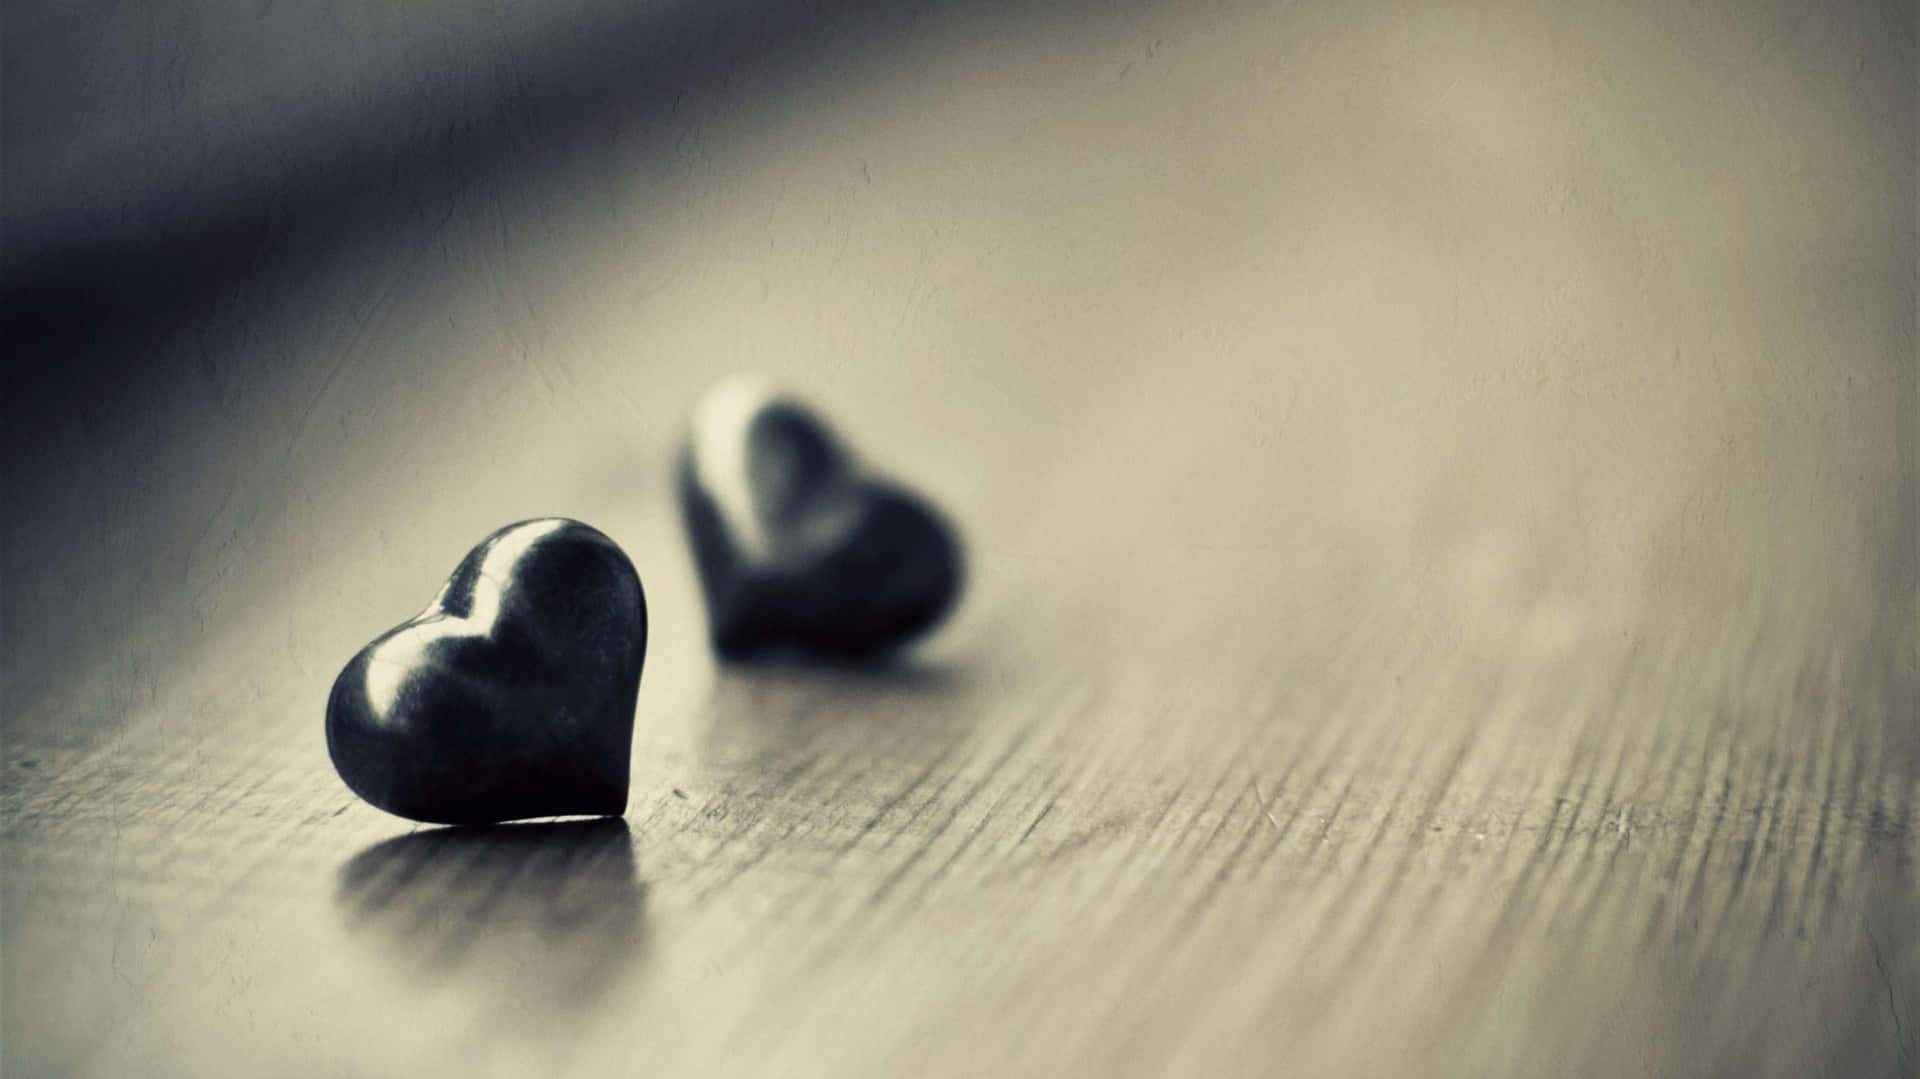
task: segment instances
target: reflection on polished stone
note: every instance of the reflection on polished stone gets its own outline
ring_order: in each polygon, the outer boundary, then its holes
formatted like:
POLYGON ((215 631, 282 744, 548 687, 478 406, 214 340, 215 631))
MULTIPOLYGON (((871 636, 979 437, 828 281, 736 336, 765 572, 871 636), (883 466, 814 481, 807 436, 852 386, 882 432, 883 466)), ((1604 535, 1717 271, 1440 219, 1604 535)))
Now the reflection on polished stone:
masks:
POLYGON ((397 815, 430 822, 471 824, 545 816, 620 814, 626 806, 634 709, 648 631, 640 577, 614 541, 583 523, 554 518, 517 523, 497 531, 468 553, 427 609, 372 642, 348 663, 334 684, 325 719, 329 750, 339 775, 364 800, 397 815))
POLYGON ((334 903, 348 935, 366 944, 391 967, 422 988, 443 986, 476 995, 492 1014, 515 1013, 540 1024, 587 1009, 641 959, 646 947, 645 886, 638 881, 630 833, 624 819, 605 819, 436 829, 395 837, 368 848, 341 865, 334 903))
POLYGON ((679 463, 678 484, 682 510, 705 594, 714 648, 728 658, 782 648, 823 655, 871 655, 896 647, 932 628, 949 612, 959 593, 962 575, 960 548, 950 523, 921 497, 863 471, 818 415, 755 376, 738 376, 717 386, 698 405, 679 463))

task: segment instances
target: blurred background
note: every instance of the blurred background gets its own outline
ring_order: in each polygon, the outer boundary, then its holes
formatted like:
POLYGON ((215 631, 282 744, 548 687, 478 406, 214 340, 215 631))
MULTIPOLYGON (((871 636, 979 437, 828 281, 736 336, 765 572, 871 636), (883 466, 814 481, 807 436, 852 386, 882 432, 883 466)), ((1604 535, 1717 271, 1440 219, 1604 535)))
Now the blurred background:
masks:
MULTIPOLYGON (((1283 1058, 1329 1072, 1803 1073, 1910 1074, 1917 1065, 1920 512, 1916 513, 1916 13, 1911 3, 1659 3, 838 0, 357 2, 18 0, 4 25, 4 375, 5 1049, 8 1074, 273 1068, 581 1067, 628 1058, 805 1074, 1253 1068, 1283 1058), (634 903, 636 856, 654 928, 591 978, 590 1033, 462 1058, 425 1027, 387 1020, 349 936, 378 843, 406 827, 350 800, 326 766, 319 725, 326 685, 360 644, 424 604, 468 547, 509 520, 574 515, 619 539, 645 579, 654 622, 636 737, 636 806, 603 895, 634 903), (670 459, 697 394, 735 370, 767 371, 820 405, 869 459, 944 505, 967 535, 971 583, 955 619, 902 670, 872 677, 716 671, 672 497, 670 459), (1043 874, 993 878, 1026 822, 981 817, 982 841, 937 858, 865 845, 857 824, 919 836, 890 775, 959 779, 925 796, 930 820, 1050 785, 1085 816, 1043 874), (893 927, 784 967, 769 896, 833 897, 869 877, 881 897, 947 859, 893 927), (1157 852, 1202 840, 1192 863, 1236 890, 1211 913, 1091 913, 1079 866, 1175 887, 1157 852), (929 939, 993 942, 1012 888, 1050 919, 1014 957, 902 967, 929 939), (1102 931, 1164 945, 1145 990, 1088 1004, 1083 990, 1129 982, 1093 956, 1102 931), (1406 859, 1336 858, 1281 826, 1293 808, 1329 843, 1384 835, 1406 859), (814 787, 795 767, 859 741, 871 777, 814 787), (1514 915, 1561 895, 1621 897, 1562 920, 1514 915), (1268 820, 1279 837, 1259 870, 1223 858, 1268 820), (869 1004, 856 1033, 801 999, 869 1004), (807 836, 855 856, 831 872, 808 860, 807 836), (1510 841, 1511 861, 1475 861, 1473 833, 1510 841), (1288 1001, 1321 1001, 1314 1023, 1269 1023, 1288 1001)), ((451 986, 425 1014, 451 1031, 496 1007, 426 959, 406 976, 451 986)))

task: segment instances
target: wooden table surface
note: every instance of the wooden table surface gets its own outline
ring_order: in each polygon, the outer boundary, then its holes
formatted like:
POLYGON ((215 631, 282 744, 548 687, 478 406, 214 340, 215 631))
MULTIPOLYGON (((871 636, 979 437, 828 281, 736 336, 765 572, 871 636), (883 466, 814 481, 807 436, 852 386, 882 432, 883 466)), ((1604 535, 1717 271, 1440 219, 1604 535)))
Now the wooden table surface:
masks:
POLYGON ((23 2, 8 10, 4 95, 9 325, 4 596, 3 1072, 9 1076, 1915 1075, 1920 1072, 1920 493, 1916 493, 1915 14, 1911 4, 1402 2, 746 3, 23 2), (626 818, 465 830, 419 829, 355 800, 327 762, 321 716, 333 675, 363 642, 422 606, 468 547, 504 522, 573 515, 613 535, 640 566, 653 616, 626 818), (885 669, 714 665, 670 487, 669 459, 694 396, 740 369, 768 371, 815 399, 871 458, 943 503, 966 532, 970 587, 953 622, 885 669))

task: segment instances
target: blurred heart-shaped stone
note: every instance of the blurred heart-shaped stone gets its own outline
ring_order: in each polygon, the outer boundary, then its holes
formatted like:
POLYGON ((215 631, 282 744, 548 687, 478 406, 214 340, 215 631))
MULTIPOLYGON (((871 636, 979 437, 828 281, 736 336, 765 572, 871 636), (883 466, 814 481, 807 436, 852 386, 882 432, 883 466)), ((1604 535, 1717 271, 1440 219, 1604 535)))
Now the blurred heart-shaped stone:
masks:
POLYGON ((955 603, 963 574, 958 540, 945 519, 923 499, 864 471, 814 411, 755 376, 738 376, 717 386, 698 405, 679 462, 679 498, 707 604, 713 645, 722 656, 736 657, 778 646, 845 658, 872 655, 897 646, 937 625, 955 603))
POLYGON ((349 662, 334 683, 325 718, 329 751, 338 773, 357 794, 380 809, 419 821, 468 824, 573 814, 616 815, 625 810, 635 705, 648 626, 641 582, 630 560, 608 536, 574 520, 551 518, 515 523, 492 534, 468 553, 427 609, 371 642, 349 662))

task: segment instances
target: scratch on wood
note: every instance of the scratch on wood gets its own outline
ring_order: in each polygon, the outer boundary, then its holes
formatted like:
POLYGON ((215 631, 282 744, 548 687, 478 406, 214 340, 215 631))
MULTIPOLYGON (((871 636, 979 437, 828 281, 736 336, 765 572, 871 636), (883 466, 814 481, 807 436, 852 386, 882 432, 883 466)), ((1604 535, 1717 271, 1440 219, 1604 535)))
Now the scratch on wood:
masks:
POLYGON ((1280 831, 1280 825, 1270 810, 1268 801, 1261 791, 1257 776, 1253 776, 1250 780, 1253 796, 1262 813, 1276 831, 1280 831))
POLYGON ((1911 1051, 1908 1038, 1899 1011, 1892 981, 1884 963, 1881 948, 1869 922, 1863 916, 1862 924, 1869 941, 1871 953, 1887 997, 1888 1012, 1894 1024, 1896 1040, 1896 1053, 1903 1070, 1911 1074, 1913 1061, 1909 1058, 1911 1051))
POLYGON ((1050 798, 1046 805, 1024 831, 1015 845, 1016 847, 1024 844, 1054 807, 1058 797, 1050 798))

